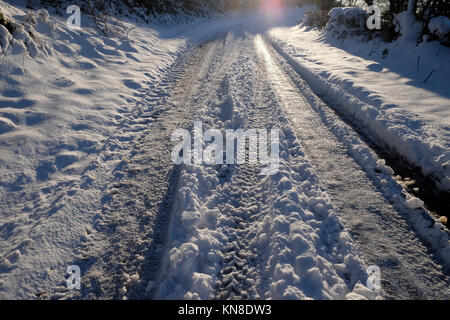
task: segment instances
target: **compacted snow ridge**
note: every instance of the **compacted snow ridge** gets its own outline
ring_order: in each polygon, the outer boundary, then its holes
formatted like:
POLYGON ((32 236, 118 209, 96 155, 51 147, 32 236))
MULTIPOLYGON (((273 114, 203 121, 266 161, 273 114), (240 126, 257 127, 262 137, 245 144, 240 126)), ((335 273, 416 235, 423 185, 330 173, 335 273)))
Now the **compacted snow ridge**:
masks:
MULTIPOLYGON (((356 53, 328 34, 297 25, 307 8, 289 9, 285 11, 233 13, 226 17, 189 19, 190 23, 139 24, 131 17, 121 22, 131 30, 129 36, 104 37, 84 15, 82 29, 68 29, 64 17, 24 8, 25 1, 0 1, 0 10, 17 24, 17 32, 0 29, 0 299, 438 299, 450 297, 450 243, 448 230, 424 208, 424 202, 411 193, 415 181, 397 176, 387 162, 368 145, 358 131, 394 151, 422 170, 442 192, 450 190, 449 111, 448 73, 438 71, 424 84, 416 80, 427 76, 435 65, 424 59, 437 50, 435 63, 447 67, 443 58, 449 50, 434 43, 410 50, 423 58, 418 70, 406 74, 412 59, 399 60, 399 52, 411 45, 406 38, 389 47, 389 58, 382 58, 375 43, 368 44, 376 57, 369 56, 366 46, 356 53), (176 144, 172 135, 181 128, 193 134, 200 122, 202 131, 217 129, 225 136, 226 130, 279 130, 279 170, 267 171, 263 165, 247 160, 245 164, 174 163, 171 157, 176 144), (81 290, 69 290, 66 285, 67 267, 74 265, 81 267, 81 290), (381 288, 371 288, 368 270, 375 265, 381 269, 381 288)), ((432 22, 434 32, 443 32, 446 21, 432 22)))

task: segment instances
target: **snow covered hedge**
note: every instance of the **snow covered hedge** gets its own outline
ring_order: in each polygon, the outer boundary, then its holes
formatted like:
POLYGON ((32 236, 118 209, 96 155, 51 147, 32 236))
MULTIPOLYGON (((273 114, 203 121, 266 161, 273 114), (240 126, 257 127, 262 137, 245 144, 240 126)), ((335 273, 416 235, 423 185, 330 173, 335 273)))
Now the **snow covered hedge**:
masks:
POLYGON ((302 25, 314 27, 318 28, 322 28, 325 27, 329 20, 329 18, 328 11, 324 10, 307 10, 304 15, 301 22, 302 25))
POLYGON ((435 36, 439 40, 445 44, 449 46, 450 46, 450 19, 444 16, 440 16, 435 18, 431 19, 428 25, 429 32, 435 36))
MULTIPOLYGON (((423 40, 437 40, 445 45, 450 46, 450 6, 447 0, 391 0, 383 2, 375 2, 376 6, 382 4, 381 21, 381 30, 370 30, 365 26, 369 15, 362 7, 340 7, 336 2, 330 10, 323 6, 323 3, 328 4, 334 3, 334 0, 307 0, 317 5, 318 10, 306 12, 302 20, 301 25, 323 28, 325 26, 325 33, 338 39, 347 39, 349 36, 357 38, 362 41, 366 41, 378 37, 383 41, 388 42, 395 40, 400 36, 413 42, 421 43, 423 35, 423 40)), ((375 3, 371 0, 364 0, 357 5, 371 5, 375 3)), ((346 2, 341 1, 341 3, 350 3, 346 2)))
POLYGON ((393 41, 396 37, 390 22, 382 18, 381 23, 381 30, 374 29, 372 30, 367 27, 367 21, 370 15, 370 14, 360 7, 335 7, 328 11, 321 10, 307 11, 304 16, 301 22, 302 25, 320 28, 324 27, 324 33, 330 37, 343 40, 349 37, 353 37, 362 41, 368 41, 374 38, 378 37, 387 42, 393 41))
POLYGON ((344 7, 340 8, 335 8, 331 9, 329 13, 330 19, 325 29, 329 32, 335 32, 345 36, 345 34, 349 32, 354 33, 363 33, 366 28, 366 22, 368 15, 364 9, 357 7, 344 7))
POLYGON ((31 56, 34 57, 40 54, 47 55, 51 54, 51 48, 44 42, 40 38, 37 31, 34 27, 41 24, 46 26, 46 28, 53 29, 53 25, 49 19, 49 13, 45 10, 41 10, 36 13, 28 13, 24 20, 24 23, 20 23, 9 17, 0 11, 0 54, 16 54, 27 53, 31 56))
POLYGON ((363 9, 359 7, 340 7, 331 9, 329 13, 330 18, 324 29, 326 34, 338 39, 345 39, 348 37, 353 37, 358 38, 361 40, 369 40, 377 36, 383 35, 377 30, 371 30, 367 28, 367 19, 369 18, 369 14, 363 9))

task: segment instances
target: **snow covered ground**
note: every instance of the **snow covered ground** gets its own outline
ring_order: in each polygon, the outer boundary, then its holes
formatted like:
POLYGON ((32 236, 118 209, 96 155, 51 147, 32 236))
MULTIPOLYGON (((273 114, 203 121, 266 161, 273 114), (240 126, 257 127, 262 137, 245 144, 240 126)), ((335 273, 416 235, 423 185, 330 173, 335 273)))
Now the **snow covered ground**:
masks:
POLYGON ((425 175, 431 175, 442 190, 450 190, 450 92, 449 88, 450 48, 445 47, 436 42, 422 42, 419 46, 403 37, 392 43, 386 44, 377 39, 367 42, 350 37, 338 38, 333 29, 324 32, 297 24, 287 28, 274 28, 268 32, 269 37, 279 50, 296 64, 297 69, 313 88, 315 92, 332 100, 342 112, 354 118, 366 132, 422 170, 425 175))
MULTIPOLYGON (((157 95, 151 96, 151 91, 159 93, 167 84, 162 79, 175 61, 193 44, 202 39, 204 32, 198 22, 193 25, 180 25, 172 29, 153 26, 138 26, 130 32, 129 38, 104 38, 95 29, 87 27, 77 30, 69 29, 62 18, 53 15, 47 23, 39 21, 35 27, 40 42, 44 43, 45 50, 40 50, 32 57, 28 48, 18 41, 11 44, 12 54, 0 55, 1 74, 0 79, 1 96, 0 105, 1 184, 0 247, 0 297, 31 298, 49 283, 61 285, 67 264, 77 255, 78 247, 92 235, 96 217, 101 204, 102 191, 115 174, 113 169, 125 158, 125 153, 114 151, 121 140, 131 139, 132 134, 126 130, 135 114, 145 105, 161 98, 157 95)), ((24 22, 27 11, 20 5, 0 1, 0 10, 20 23, 24 22)), ((82 15, 82 25, 89 26, 90 20, 82 15)), ((206 31, 214 36, 214 25, 206 31)), ((145 121, 140 125, 146 127, 145 121)))
MULTIPOLYGON (((332 93, 331 98, 340 106, 348 97, 352 102, 345 111, 372 119, 379 115, 373 132, 381 135, 407 133, 401 136, 406 157, 441 178, 449 173, 436 165, 448 162, 448 125, 444 117, 448 91, 438 83, 418 89, 426 101, 437 105, 422 110, 415 99, 413 109, 402 107, 405 96, 382 91, 384 87, 367 73, 385 74, 397 93, 417 88, 393 72, 366 71, 373 63, 357 57, 353 66, 347 52, 324 43, 316 31, 300 30, 296 25, 305 9, 273 14, 249 14, 213 20, 199 19, 188 24, 170 26, 136 25, 128 37, 103 38, 97 30, 87 27, 77 30, 67 28, 64 19, 52 15, 48 21, 41 18, 35 27, 39 41, 25 37, 10 41, 10 45, 0 57, 0 298, 112 298, 211 299, 215 298, 290 299, 377 299, 386 291, 389 298, 404 291, 404 297, 448 297, 450 254, 448 234, 422 207, 422 202, 405 191, 392 176, 392 170, 345 124, 314 93, 319 89, 332 93), (173 164, 171 134, 177 129, 192 129, 194 121, 202 121, 205 129, 280 129, 280 170, 274 175, 260 176, 260 165, 239 165, 173 164), (82 291, 71 291, 66 288, 65 273, 69 265, 81 266, 82 291), (382 270, 382 291, 367 288, 367 266, 377 264, 382 270), (343 66, 327 58, 331 53, 347 65, 343 66), (353 85, 339 78, 348 71, 353 85), (413 122, 407 115, 421 111, 413 122), (435 137, 433 147, 420 155, 435 137), (327 74, 318 66, 328 64, 327 74)), ((15 1, 0 1, 1 11, 23 23, 27 11, 15 1)), ((429 81, 444 77, 437 71, 429 81)), ((391 144, 397 149, 399 139, 391 144)), ((448 180, 440 179, 443 188, 448 180)))

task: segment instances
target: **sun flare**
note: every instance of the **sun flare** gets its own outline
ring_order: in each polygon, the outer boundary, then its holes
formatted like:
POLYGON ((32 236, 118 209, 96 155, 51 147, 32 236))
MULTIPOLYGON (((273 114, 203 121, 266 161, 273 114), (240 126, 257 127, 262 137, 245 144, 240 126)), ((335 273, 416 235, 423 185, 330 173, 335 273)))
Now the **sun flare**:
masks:
POLYGON ((284 0, 262 0, 260 3, 260 12, 267 16, 270 20, 276 19, 280 18, 283 14, 283 10, 284 0))
POLYGON ((282 6, 282 0, 266 0, 265 3, 266 8, 269 10, 280 10, 282 6))

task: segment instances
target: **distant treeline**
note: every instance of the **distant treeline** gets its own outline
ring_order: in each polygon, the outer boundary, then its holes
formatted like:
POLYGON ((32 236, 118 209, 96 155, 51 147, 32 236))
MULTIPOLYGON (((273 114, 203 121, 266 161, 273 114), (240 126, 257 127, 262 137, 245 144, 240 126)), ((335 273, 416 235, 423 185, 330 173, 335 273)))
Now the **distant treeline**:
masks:
MULTIPOLYGON (((114 8, 119 11, 130 9, 140 9, 150 15, 161 14, 178 14, 183 13, 195 15, 206 15, 212 12, 222 12, 232 10, 243 10, 255 8, 273 0, 27 0, 27 3, 30 8, 35 8, 41 5, 46 5, 56 7, 61 7, 76 3, 83 9, 93 5, 100 10, 104 8, 114 8)), ((383 7, 386 15, 395 15, 407 9, 408 4, 408 0, 278 0, 282 3, 289 5, 316 4, 323 10, 328 10, 333 7, 345 5, 377 4, 383 7)), ((450 17, 450 0, 414 0, 415 10, 416 15, 419 20, 427 20, 440 15, 450 17)))
MULTIPOLYGON (((255 8, 263 5, 267 2, 274 0, 27 0, 27 6, 31 8, 36 8, 41 5, 62 8, 71 4, 77 4, 83 9, 94 6, 100 10, 113 7, 119 11, 130 9, 139 9, 144 10, 148 15, 167 14, 176 14, 183 13, 195 15, 204 15, 213 12, 223 12, 231 10, 243 10, 255 8)), ((303 0, 280 0, 285 5, 295 5, 303 2, 303 0)))
MULTIPOLYGON (((305 3, 313 3, 318 5, 322 10, 328 10, 333 7, 345 5, 361 6, 362 5, 377 5, 384 10, 384 14, 392 16, 408 9, 408 0, 301 0, 305 3)), ((415 13, 417 18, 424 21, 431 19, 438 16, 446 16, 450 18, 450 0, 413 0, 415 13)))
MULTIPOLYGON (((82 11, 87 11, 94 7, 98 10, 102 11, 105 10, 115 11, 118 13, 124 13, 131 12, 136 9, 144 12, 149 15, 166 14, 176 14, 183 13, 195 15, 201 15, 205 14, 210 10, 214 10, 218 3, 214 0, 27 0, 27 7, 34 9, 40 6, 44 6, 57 8, 64 8, 73 4, 79 5, 82 11)), ((216 10, 220 10, 219 6, 216 10)))

